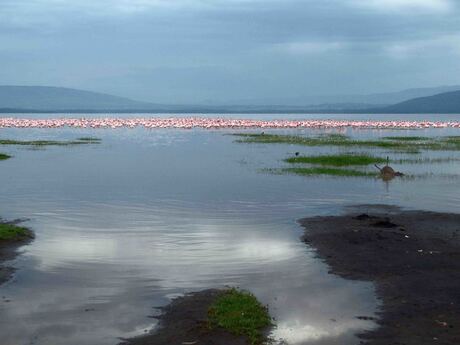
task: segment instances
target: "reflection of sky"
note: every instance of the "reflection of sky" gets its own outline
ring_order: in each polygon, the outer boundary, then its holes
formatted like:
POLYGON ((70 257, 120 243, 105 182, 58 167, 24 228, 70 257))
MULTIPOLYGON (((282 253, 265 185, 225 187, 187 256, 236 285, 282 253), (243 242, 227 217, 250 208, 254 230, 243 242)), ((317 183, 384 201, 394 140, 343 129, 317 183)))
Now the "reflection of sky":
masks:
MULTIPOLYGON (((2 137, 74 137, 88 135, 103 137, 103 143, 97 146, 49 148, 37 151, 22 147, 1 149, 14 153, 15 158, 1 163, 0 208, 4 218, 26 217, 32 219, 27 223, 37 231, 37 238, 17 261, 18 273, 12 281, 1 287, 0 293, 12 302, 0 302, 1 334, 6 343, 61 344, 115 344, 118 338, 141 333, 151 327, 155 320, 146 317, 156 312, 152 307, 166 304, 169 297, 183 292, 227 285, 237 285, 251 290, 268 306, 278 322, 274 337, 287 339, 291 344, 352 344, 357 342, 353 332, 373 325, 355 318, 359 315, 373 315, 377 305, 371 284, 349 281, 327 274, 327 269, 299 239, 301 230, 294 220, 304 216, 337 212, 345 205, 367 202, 397 204, 408 207, 455 211, 460 190, 456 180, 434 177, 422 180, 394 181, 388 186, 378 180, 311 178, 259 174, 259 168, 280 166, 281 159, 298 150, 330 150, 326 148, 309 149, 290 146, 238 145, 230 142, 234 139, 217 131, 148 131, 135 129, 110 131, 54 130, 2 130, 2 137)), ((458 171, 458 162, 445 164, 440 168, 424 165, 401 167, 422 172, 458 171)), ((358 131, 355 135, 375 135, 374 131, 358 131)), ((442 135, 446 132, 431 130, 423 134, 442 135)), ((386 135, 408 133, 397 131, 386 135)))

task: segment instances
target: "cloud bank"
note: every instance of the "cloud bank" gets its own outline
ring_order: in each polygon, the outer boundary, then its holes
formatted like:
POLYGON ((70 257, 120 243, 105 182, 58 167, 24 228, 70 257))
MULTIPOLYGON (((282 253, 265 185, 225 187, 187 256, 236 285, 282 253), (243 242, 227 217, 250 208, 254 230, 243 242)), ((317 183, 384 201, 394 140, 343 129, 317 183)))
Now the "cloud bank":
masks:
POLYGON ((448 0, 165 0, 5 0, 0 2, 0 74, 2 84, 67 86, 112 93, 137 99, 161 103, 236 103, 247 100, 262 102, 268 100, 284 102, 312 95, 328 94, 381 92, 406 88, 452 84, 460 84, 459 40, 460 34, 460 17, 457 3, 448 0))

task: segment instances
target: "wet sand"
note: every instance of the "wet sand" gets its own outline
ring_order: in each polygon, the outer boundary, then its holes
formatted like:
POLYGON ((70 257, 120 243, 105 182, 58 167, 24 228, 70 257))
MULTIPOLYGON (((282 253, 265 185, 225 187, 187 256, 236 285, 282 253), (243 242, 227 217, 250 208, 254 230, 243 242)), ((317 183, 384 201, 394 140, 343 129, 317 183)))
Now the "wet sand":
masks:
POLYGON ((207 324, 208 308, 215 300, 219 296, 220 290, 213 289, 209 289, 174 299, 171 303, 162 309, 162 313, 158 318, 160 323, 159 328, 150 334, 130 339, 124 339, 120 345, 166 345, 177 344, 192 345, 196 344, 215 345, 245 345, 249 344, 245 337, 233 335, 221 329, 209 329, 207 324))
MULTIPOLYGON (((14 259, 18 254, 18 250, 20 247, 29 243, 33 240, 34 236, 33 232, 29 230, 29 232, 26 236, 16 240, 0 240, 0 285, 4 283, 10 279, 15 271, 13 267, 7 266, 3 263, 14 259)), ((11 222, 8 223, 12 224, 16 224, 20 222, 20 220, 11 222)), ((9 222, 7 222, 2 222, 0 219, 0 223, 5 224, 9 222)))
POLYGON ((317 255, 331 267, 331 273, 350 279, 370 281, 375 283, 378 296, 382 302, 377 329, 359 335, 362 344, 389 345, 460 344, 460 215, 422 211, 404 211, 392 206, 363 205, 350 209, 346 215, 307 218, 299 221, 305 229, 304 241, 316 249, 317 255))

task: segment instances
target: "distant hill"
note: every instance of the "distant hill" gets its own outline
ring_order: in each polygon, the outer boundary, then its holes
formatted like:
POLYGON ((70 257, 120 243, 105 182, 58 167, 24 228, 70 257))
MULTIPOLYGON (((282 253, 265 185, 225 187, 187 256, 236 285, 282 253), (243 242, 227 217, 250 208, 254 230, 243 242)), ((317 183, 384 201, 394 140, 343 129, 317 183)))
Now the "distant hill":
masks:
POLYGON ((460 114, 460 91, 455 91, 451 92, 447 92, 427 97, 422 97, 416 98, 390 106, 378 109, 377 112, 386 113, 455 113, 460 114))
POLYGON ((57 113, 61 112, 76 113, 92 112, 97 113, 109 112, 116 113, 125 113, 142 112, 147 113, 170 112, 185 113, 240 112, 247 108, 249 113, 253 111, 251 107, 241 107, 223 106, 195 105, 173 105, 142 102, 107 94, 87 91, 69 88, 42 86, 0 86, 0 113, 57 113))
POLYGON ((356 96, 350 96, 349 101, 355 103, 360 102, 370 104, 376 104, 391 105, 407 101, 412 99, 417 98, 432 96, 438 94, 455 91, 460 91, 460 85, 456 85, 452 86, 429 87, 425 88, 413 88, 395 92, 383 93, 379 93, 366 95, 356 96))
POLYGON ((88 110, 114 110, 141 109, 156 108, 155 104, 140 102, 121 97, 114 96, 106 94, 67 88, 55 87, 33 86, 0 86, 0 108, 13 110, 16 109, 25 109, 37 111, 57 111, 88 110))
POLYGON ((61 112, 74 113, 83 112, 142 113, 278 113, 318 113, 322 114, 335 113, 460 113, 460 91, 445 92, 432 95, 436 90, 440 90, 460 88, 460 86, 412 89, 394 93, 357 96, 350 101, 344 102, 331 102, 312 104, 273 104, 269 103, 260 105, 255 104, 199 105, 172 105, 141 102, 121 97, 100 93, 67 88, 35 86, 0 86, 0 113, 41 113, 57 113, 61 112), (419 97, 407 100, 406 96, 429 94, 429 97, 419 97), (393 105, 388 105, 387 100, 405 99, 393 105))
MULTIPOLYGON (((460 90, 460 85, 445 86, 420 88, 414 88, 393 92, 366 94, 347 94, 319 95, 305 94, 304 96, 279 98, 245 99, 234 100, 226 103, 227 105, 244 106, 264 105, 266 107, 276 107, 285 106, 307 109, 315 109, 319 110, 334 109, 344 109, 345 105, 350 110, 357 109, 361 109, 365 106, 370 107, 377 107, 391 105, 415 98, 430 96, 441 93, 460 90)), ((208 104, 217 106, 223 103, 215 100, 209 100, 208 104)))

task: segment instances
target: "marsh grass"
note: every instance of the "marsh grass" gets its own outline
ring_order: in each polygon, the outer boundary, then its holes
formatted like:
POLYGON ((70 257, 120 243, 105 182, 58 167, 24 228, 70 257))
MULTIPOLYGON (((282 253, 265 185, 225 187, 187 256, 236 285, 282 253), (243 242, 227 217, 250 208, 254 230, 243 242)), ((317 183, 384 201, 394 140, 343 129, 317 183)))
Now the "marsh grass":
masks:
MULTIPOLYGON (((387 159, 382 157, 378 157, 366 154, 358 154, 346 153, 348 154, 332 155, 310 156, 305 156, 291 157, 284 160, 286 162, 292 164, 313 164, 325 166, 334 166, 338 167, 353 166, 363 166, 373 164, 386 163, 387 159)), ((427 157, 423 158, 407 158, 393 159, 389 160, 390 163, 401 164, 435 164, 455 162, 460 161, 460 157, 446 157, 432 158, 427 157)))
POLYGON ((377 177, 378 173, 369 172, 351 169, 330 168, 326 167, 307 167, 309 168, 301 167, 291 167, 289 168, 285 168, 277 169, 279 174, 293 174, 305 176, 323 175, 341 177, 377 177))
POLYGON ((448 137, 444 137, 444 141, 450 144, 457 145, 455 146, 460 146, 460 136, 446 136, 448 137))
MULTIPOLYGON (((288 144, 310 146, 327 146, 350 147, 367 147, 387 149, 399 152, 414 153, 418 153, 422 150, 460 150, 460 137, 446 137, 434 138, 427 140, 400 140, 388 139, 394 137, 388 137, 374 140, 368 139, 352 139, 343 135, 325 135, 314 137, 309 137, 290 135, 267 134, 239 133, 233 135, 240 137, 236 142, 243 143, 260 143, 283 144, 288 144)), ((404 137, 407 139, 416 137, 404 137)))
POLYGON ((391 160, 391 162, 401 164, 436 164, 445 163, 456 162, 460 161, 460 158, 452 157, 447 157, 431 158, 427 157, 425 158, 411 159, 407 158, 399 159, 395 159, 391 160))
POLYGON ((268 312, 268 308, 264 306, 257 300, 255 296, 248 292, 233 288, 222 292, 222 293, 210 307, 208 313, 209 324, 211 328, 217 327, 222 328, 233 334, 247 337, 251 345, 258 345, 265 342, 264 331, 273 324, 268 312))
POLYGON ((81 137, 76 139, 79 141, 88 142, 100 142, 101 140, 100 138, 92 137, 81 137))
POLYGON ((6 154, 0 153, 0 160, 5 160, 10 158, 12 157, 6 154))
POLYGON ((389 136, 381 138, 387 140, 400 141, 427 141, 432 140, 432 138, 419 136, 389 136))
POLYGON ((339 133, 328 133, 324 134, 320 134, 319 137, 322 138, 330 139, 343 140, 349 139, 349 137, 347 135, 339 133))
POLYGON ((67 146, 72 145, 93 144, 100 143, 100 139, 94 138, 79 138, 75 140, 66 141, 44 140, 20 140, 4 139, 0 139, 0 145, 16 145, 41 147, 44 146, 67 146))
POLYGON ((339 167, 346 166, 356 166, 361 165, 361 166, 386 162, 385 158, 368 155, 340 154, 342 155, 332 155, 310 156, 305 156, 293 157, 285 159, 285 162, 293 164, 301 163, 312 164, 316 164, 326 166, 335 166, 339 167))
POLYGON ((24 227, 20 227, 12 224, 6 223, 0 223, 0 241, 15 241, 22 240, 33 237, 33 236, 30 230, 24 227))

